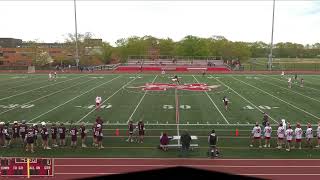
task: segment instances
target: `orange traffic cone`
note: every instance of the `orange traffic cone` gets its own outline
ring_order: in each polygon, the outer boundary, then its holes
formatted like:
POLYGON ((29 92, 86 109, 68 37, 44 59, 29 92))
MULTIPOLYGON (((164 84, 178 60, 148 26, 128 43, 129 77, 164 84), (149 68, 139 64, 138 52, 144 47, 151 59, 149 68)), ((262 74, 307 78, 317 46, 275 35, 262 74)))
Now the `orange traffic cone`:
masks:
POLYGON ((116 129, 116 134, 115 132, 116 136, 119 136, 119 129, 116 129))
POLYGON ((236 127, 236 136, 239 136, 239 131, 236 127))

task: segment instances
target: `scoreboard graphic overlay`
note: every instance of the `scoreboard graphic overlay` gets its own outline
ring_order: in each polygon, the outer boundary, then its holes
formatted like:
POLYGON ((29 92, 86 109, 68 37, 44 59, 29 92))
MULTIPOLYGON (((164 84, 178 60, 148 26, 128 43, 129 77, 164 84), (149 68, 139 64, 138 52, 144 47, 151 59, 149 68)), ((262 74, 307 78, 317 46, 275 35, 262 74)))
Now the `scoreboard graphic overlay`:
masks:
POLYGON ((52 158, 30 158, 4 157, 6 158, 1 158, 0 165, 0 177, 12 176, 29 177, 41 176, 42 177, 52 177, 54 174, 54 159, 52 158))

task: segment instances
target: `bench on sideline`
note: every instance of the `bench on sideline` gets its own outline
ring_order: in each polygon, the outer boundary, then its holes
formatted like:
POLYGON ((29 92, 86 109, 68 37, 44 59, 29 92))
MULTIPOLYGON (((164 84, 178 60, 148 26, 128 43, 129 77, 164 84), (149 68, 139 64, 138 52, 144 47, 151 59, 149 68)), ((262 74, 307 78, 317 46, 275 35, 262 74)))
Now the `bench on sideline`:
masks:
MULTIPOLYGON (((183 146, 180 144, 170 144, 170 143, 166 146, 169 148, 180 148, 183 146)), ((169 136, 170 141, 175 141, 180 140, 181 136, 169 136)), ((195 148, 199 147, 199 145, 197 144, 190 144, 190 147, 192 151, 194 147, 195 148)), ((196 136, 191 136, 191 140, 198 140, 198 137, 196 136)), ((161 139, 161 136, 160 137, 161 139)))

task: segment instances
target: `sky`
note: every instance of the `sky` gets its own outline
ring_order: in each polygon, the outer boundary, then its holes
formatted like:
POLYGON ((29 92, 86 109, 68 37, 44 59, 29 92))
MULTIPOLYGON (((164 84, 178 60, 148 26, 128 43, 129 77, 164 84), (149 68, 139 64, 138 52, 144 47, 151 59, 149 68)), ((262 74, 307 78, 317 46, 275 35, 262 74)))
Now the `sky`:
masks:
MULTIPOLYGON (((95 38, 100 38, 114 45, 117 39, 130 37, 135 35, 138 36, 150 35, 160 38, 171 38, 177 42, 187 35, 192 35, 202 37, 210 37, 214 35, 221 35, 232 41, 244 41, 249 42, 262 41, 268 43, 271 41, 272 7, 273 3, 271 0, 231 1, 220 1, 214 0, 208 1, 162 1, 136 1, 132 0, 128 1, 88 1, 82 0, 77 2, 78 33, 92 32, 95 38)), ((47 1, 16 1, 6 1, 0 0, 0 15, 1 19, 0 32, 0 37, 9 37, 23 39, 24 41, 31 40, 37 40, 43 42, 63 42, 68 33, 75 33, 73 1, 69 0, 47 1)), ((274 43, 281 42, 294 42, 304 44, 312 44, 320 41, 320 1, 298 1, 276 0, 275 12, 274 35, 274 43)))

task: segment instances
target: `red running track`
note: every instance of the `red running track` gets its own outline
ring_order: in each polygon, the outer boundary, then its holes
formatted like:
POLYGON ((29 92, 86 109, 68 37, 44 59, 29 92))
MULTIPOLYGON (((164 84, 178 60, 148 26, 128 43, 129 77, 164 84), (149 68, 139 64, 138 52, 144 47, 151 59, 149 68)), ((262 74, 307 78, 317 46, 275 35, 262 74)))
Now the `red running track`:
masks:
POLYGON ((68 179, 88 177, 133 172, 179 166, 183 166, 215 171, 235 174, 270 179, 279 179, 283 180, 288 179, 292 180, 306 178, 309 180, 316 179, 320 179, 320 159, 280 159, 282 160, 274 159, 262 159, 264 160, 256 159, 180 159, 174 158, 168 159, 146 158, 56 158, 54 167, 55 177, 54 179, 68 179))

